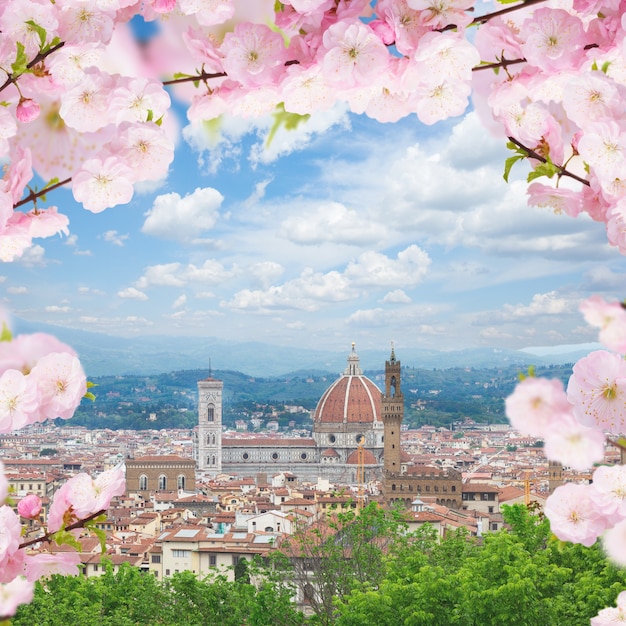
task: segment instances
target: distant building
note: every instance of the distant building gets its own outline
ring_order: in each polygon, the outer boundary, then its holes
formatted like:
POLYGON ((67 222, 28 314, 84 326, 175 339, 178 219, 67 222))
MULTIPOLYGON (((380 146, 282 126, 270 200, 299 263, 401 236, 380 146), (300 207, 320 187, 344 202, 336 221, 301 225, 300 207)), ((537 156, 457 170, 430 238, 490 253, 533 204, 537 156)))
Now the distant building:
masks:
POLYGON ((196 464, 193 459, 172 455, 165 455, 161 456, 148 456, 125 460, 126 474, 126 494, 137 493, 146 497, 150 492, 165 491, 175 492, 182 491, 195 492, 195 476, 196 464))
POLYGON ((383 497, 387 505, 404 504, 408 509, 417 496, 424 495, 433 497, 436 503, 455 509, 460 509, 462 501, 462 477, 460 472, 451 468, 441 468, 428 465, 417 465, 409 463, 402 451, 400 435, 404 412, 404 402, 401 386, 401 362, 397 361, 393 347, 390 358, 385 364, 385 389, 382 399, 382 419, 384 423, 384 452, 383 497))
POLYGON ((383 450, 383 423, 381 419, 381 393, 378 387, 361 372, 359 359, 353 343, 345 371, 322 395, 314 414, 313 437, 283 438, 273 434, 246 438, 221 438, 222 411, 221 396, 223 382, 212 379, 198 381, 199 401, 199 417, 197 430, 194 437, 194 452, 200 474, 215 476, 220 473, 238 476, 250 476, 261 472, 270 475, 282 472, 291 472, 303 480, 316 481, 318 477, 345 484, 357 482, 359 442, 363 447, 363 479, 368 481, 381 478, 383 450))

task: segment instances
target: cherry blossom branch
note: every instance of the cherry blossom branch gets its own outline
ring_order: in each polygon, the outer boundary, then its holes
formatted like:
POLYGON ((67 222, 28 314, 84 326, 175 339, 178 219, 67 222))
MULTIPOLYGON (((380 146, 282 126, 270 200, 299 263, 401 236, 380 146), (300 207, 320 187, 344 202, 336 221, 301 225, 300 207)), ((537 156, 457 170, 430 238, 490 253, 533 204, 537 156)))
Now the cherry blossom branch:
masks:
POLYGON ((611 437, 606 437, 606 443, 614 446, 623 451, 626 451, 626 442, 622 443, 619 442, 624 440, 616 440, 609 438, 611 437))
MULTIPOLYGON (((44 52, 38 53, 26 66, 28 71, 44 60, 51 54, 65 45, 65 42, 59 42, 59 43, 51 47, 44 52)), ((10 85, 15 83, 21 74, 14 75, 13 73, 7 73, 7 78, 4 83, 0 87, 0 92, 7 88, 10 85)))
MULTIPOLYGON (((537 160, 543 163, 548 163, 548 160, 540 154, 524 145, 514 138, 509 136, 508 140, 519 148, 526 152, 527 157, 537 160)), ((551 164, 557 169, 559 177, 566 176, 575 180, 589 187, 591 182, 569 171, 565 167, 555 164, 551 164)))
MULTIPOLYGON (((83 528, 86 523, 107 512, 103 509, 71 524, 64 528, 65 531, 69 531, 80 528, 83 528)), ((51 538, 57 531, 53 532, 47 532, 42 536, 24 542, 19 545, 19 549, 21 549, 37 543, 44 542, 51 543, 51 538)))
POLYGON ((482 24, 496 17, 528 7, 540 3, 547 1, 545 0, 526 0, 525 2, 504 8, 497 11, 476 17, 471 23, 470 26, 482 24))
POLYGON ((19 201, 13 205, 14 210, 15 209, 28 203, 36 201, 38 198, 43 196, 47 194, 47 192, 51 191, 67 184, 73 179, 69 176, 68 178, 46 187, 38 191, 32 191, 24 198, 19 201))

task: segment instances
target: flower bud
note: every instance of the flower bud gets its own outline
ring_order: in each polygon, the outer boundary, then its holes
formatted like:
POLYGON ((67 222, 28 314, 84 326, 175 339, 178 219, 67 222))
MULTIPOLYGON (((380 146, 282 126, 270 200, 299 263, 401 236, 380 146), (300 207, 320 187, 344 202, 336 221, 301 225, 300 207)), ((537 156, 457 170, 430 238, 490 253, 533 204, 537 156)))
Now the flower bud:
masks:
POLYGON ((17 506, 18 512, 23 518, 32 519, 38 518, 42 508, 41 498, 34 494, 30 494, 20 500, 17 506))
POLYGON ((37 102, 29 98, 25 98, 21 97, 17 108, 16 115, 18 120, 23 123, 27 123, 36 119, 40 113, 40 107, 37 102))

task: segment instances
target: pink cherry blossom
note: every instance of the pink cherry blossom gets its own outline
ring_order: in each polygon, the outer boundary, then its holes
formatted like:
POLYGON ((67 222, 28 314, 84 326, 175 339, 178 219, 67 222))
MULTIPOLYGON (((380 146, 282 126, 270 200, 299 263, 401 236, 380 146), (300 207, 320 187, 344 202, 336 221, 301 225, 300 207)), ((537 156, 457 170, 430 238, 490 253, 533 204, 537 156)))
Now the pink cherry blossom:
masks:
POLYGON ((0 507, 0 562, 17 551, 19 547, 21 535, 21 525, 18 517, 11 507, 4 505, 0 507))
POLYGON ((9 484, 6 478, 5 473, 5 467, 4 463, 0 460, 0 505, 4 504, 8 496, 9 488, 9 484))
POLYGON ((422 22, 434 30, 442 29, 449 25, 455 25, 462 28, 470 24, 473 18, 465 11, 473 6, 473 0, 407 0, 407 4, 411 8, 419 11, 422 22))
POLYGON ((580 309, 583 314, 586 321, 590 325, 600 329, 599 336, 599 341, 606 347, 622 354, 626 353, 626 310, 621 302, 608 302, 599 296, 592 296, 586 300, 580 305, 580 309))
POLYGON ((582 424, 618 435, 626 429, 626 361, 618 355, 604 351, 595 351, 581 359, 574 365, 567 389, 568 400, 574 405, 574 415, 582 424))
POLYGON ((527 190, 529 198, 528 203, 532 206, 545 207, 550 208, 556 213, 564 213, 572 217, 576 217, 583 209, 582 199, 579 193, 566 188, 556 188, 537 182, 530 184, 527 190))
POLYGON ((69 576, 75 576, 81 574, 81 559, 79 554, 75 552, 58 552, 56 553, 40 553, 26 556, 25 563, 25 569, 27 580, 34 582, 34 581, 57 574, 69 576))
POLYGON ((41 513, 42 507, 41 499, 35 494, 29 494, 20 500, 17 505, 17 509, 20 516, 29 519, 37 519, 41 513))
POLYGON ((626 519, 623 519, 612 527, 606 530, 602 537, 602 545, 606 553, 608 558, 621 567, 626 566, 626 519))
POLYGON ((603 609, 599 612, 597 616, 593 617, 590 622, 590 626, 614 626, 620 623, 626 623, 626 591, 622 591, 618 596, 616 602, 617 606, 603 609))
POLYGON ((0 617, 7 618, 15 614, 19 605, 23 604, 27 604, 32 601, 34 593, 34 583, 23 577, 18 577, 10 582, 0 585, 0 617))
POLYGON ((0 563, 0 583, 6 583, 10 582, 17 577, 24 575, 24 567, 26 554, 25 549, 19 549, 11 554, 4 555, 5 557, 0 563))
POLYGON ((559 423, 557 428, 553 428, 547 431, 544 441, 544 453, 548 459, 560 462, 562 465, 571 467, 574 471, 586 471, 603 460, 605 451, 605 439, 603 433, 597 430, 584 426, 577 421, 572 414, 568 414, 558 417, 559 423))
POLYGON ((340 86, 345 89, 346 87, 365 86, 385 71, 389 61, 385 46, 372 30, 365 25, 358 21, 353 22, 343 21, 332 25, 324 32, 323 41, 324 50, 322 60, 322 68, 325 79, 332 85, 340 86))
POLYGON ((32 380, 17 370, 9 369, 2 373, 0 377, 0 432, 9 432, 22 427, 38 417, 38 391, 32 380))
POLYGON ((115 25, 115 10, 108 9, 100 4, 77 3, 60 0, 61 9, 58 13, 59 17, 59 36, 65 41, 76 43, 101 42, 108 43, 112 37, 115 25))
POLYGON ((514 428, 522 433, 542 438, 554 429, 558 429, 572 408, 568 401, 563 385, 560 380, 541 378, 529 377, 518 383, 512 394, 505 399, 505 409, 507 417, 514 428))
POLYGON ((0 372, 10 369, 20 370, 24 374, 28 374, 36 364, 41 357, 51 353, 67 353, 76 357, 76 352, 69 346, 52 335, 45 333, 20 334, 10 342, 0 342, 0 372))
POLYGON ((179 8, 182 13, 186 15, 194 15, 202 26, 209 26, 222 24, 233 17, 235 11, 234 2, 231 0, 178 0, 179 8))
POLYGON ((525 36, 521 46, 522 52, 529 63, 546 71, 557 71, 567 69, 577 69, 584 59, 583 48, 587 42, 582 22, 578 17, 562 9, 541 8, 534 11, 533 15, 523 23, 522 28, 525 36))
POLYGON ((594 471, 593 478, 593 486, 594 488, 592 496, 599 510, 614 523, 626 518, 626 466, 619 465, 609 466, 601 465, 594 471))
POLYGON ((32 369, 29 376, 35 381, 39 394, 41 419, 60 417, 66 419, 71 417, 86 392, 86 377, 78 358, 68 353, 52 353, 42 357, 32 369))
POLYGON ((259 86, 265 83, 273 83, 284 71, 284 64, 287 60, 285 45, 282 37, 267 26, 262 24, 247 24, 243 23, 237 25, 232 33, 227 33, 219 51, 224 55, 223 66, 229 77, 247 87, 259 86))
POLYGON ((607 520, 595 507, 591 494, 591 485, 568 483, 556 488, 546 502, 544 513, 550 521, 551 530, 560 540, 578 543, 588 547, 594 544, 607 527, 607 520))
POLYGON ((95 158, 85 161, 81 169, 73 178, 73 194, 76 201, 82 203, 85 209, 97 213, 114 206, 127 203, 131 200, 134 192, 132 184, 132 170, 120 159, 112 156, 104 159, 95 158))

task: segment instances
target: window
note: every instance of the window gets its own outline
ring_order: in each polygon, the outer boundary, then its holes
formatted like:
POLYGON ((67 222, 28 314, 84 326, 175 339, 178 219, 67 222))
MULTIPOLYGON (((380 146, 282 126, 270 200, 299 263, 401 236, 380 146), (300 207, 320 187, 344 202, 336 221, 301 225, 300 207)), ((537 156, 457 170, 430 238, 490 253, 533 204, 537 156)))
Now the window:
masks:
POLYGON ((273 460, 277 460, 278 458, 278 453, 274 452, 275 453, 272 453, 271 457, 273 460))
POLYGON ((498 529, 498 525, 495 521, 494 523, 491 523, 491 530, 493 531, 497 531, 498 529))
POLYGON ((170 569, 166 569, 166 571, 165 575, 168 576, 170 575, 170 569))
POLYGON ((217 563, 216 555, 211 554, 210 556, 209 554, 209 566, 212 567, 216 567, 217 563))
POLYGON ((249 458, 249 453, 245 452, 242 456, 243 460, 248 460, 249 458))
POLYGON ((301 453, 300 457, 302 460, 306 460, 307 456, 307 454, 305 453, 301 453))
POLYGON ((215 466, 216 464, 216 458, 214 454, 211 458, 211 465, 215 466))
POLYGON ((493 506, 489 506, 488 509, 488 513, 494 513, 494 508, 493 506))
POLYGON ((140 475, 139 480, 139 490, 143 491, 147 490, 148 478, 146 475, 140 475))
POLYGON ((151 562, 155 564, 160 564, 161 562, 161 555, 159 554, 155 554, 151 555, 151 562))
POLYGON ((462 496, 462 500, 466 501, 467 500, 469 499, 469 494, 467 493, 463 493, 462 496))
POLYGON ((167 489, 167 477, 164 475, 160 475, 158 485, 159 483, 159 490, 163 490, 162 491, 167 489))
POLYGON ((451 488, 452 493, 453 492, 456 492, 456 486, 453 485, 451 488))
POLYGON ((213 406, 209 406, 207 409, 207 421, 210 422, 214 422, 214 408, 213 406))
POLYGON ((94 564, 93 568, 94 572, 97 572, 98 570, 98 565, 96 564, 94 564))
POLYGON ((396 491, 396 485, 394 484, 392 484, 392 491, 396 491))
POLYGON ((188 558, 191 550, 187 550, 175 549, 173 550, 172 551, 172 556, 175 558, 188 558))
POLYGON ((180 490, 184 490, 185 488, 185 476, 183 475, 179 475, 178 477, 177 484, 177 488, 180 490))

